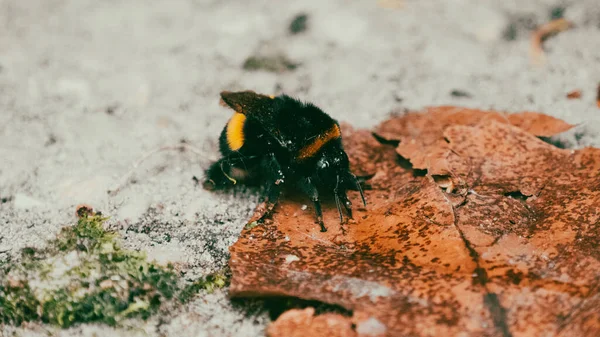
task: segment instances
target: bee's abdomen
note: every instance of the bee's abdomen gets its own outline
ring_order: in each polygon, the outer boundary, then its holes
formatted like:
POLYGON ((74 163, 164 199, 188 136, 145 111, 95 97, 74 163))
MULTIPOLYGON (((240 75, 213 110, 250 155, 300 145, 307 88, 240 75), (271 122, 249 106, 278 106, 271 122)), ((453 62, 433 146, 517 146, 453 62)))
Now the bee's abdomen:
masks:
POLYGON ((261 127, 256 122, 242 114, 236 112, 225 126, 221 133, 219 141, 221 153, 225 156, 229 155, 233 153, 238 153, 245 156, 252 155, 261 155, 270 150, 267 140, 269 138, 261 127))
POLYGON ((245 139, 244 126, 246 122, 246 117, 244 114, 236 112, 228 122, 226 128, 225 132, 227 144, 230 150, 234 151, 238 151, 244 145, 245 139))

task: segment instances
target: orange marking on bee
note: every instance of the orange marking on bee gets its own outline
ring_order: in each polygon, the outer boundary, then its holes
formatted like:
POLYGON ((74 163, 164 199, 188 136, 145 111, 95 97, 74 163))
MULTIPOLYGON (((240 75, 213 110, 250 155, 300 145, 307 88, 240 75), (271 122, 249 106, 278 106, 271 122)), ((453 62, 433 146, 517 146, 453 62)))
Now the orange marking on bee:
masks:
POLYGON ((337 124, 334 124, 331 128, 326 131, 318 136, 313 142, 303 147, 299 152, 297 159, 302 160, 313 156, 326 144, 330 141, 341 137, 341 132, 337 124))
POLYGON ((236 151, 240 149, 243 145, 245 139, 243 129, 246 118, 244 114, 236 112, 233 116, 229 121, 227 125, 226 136, 227 142, 231 150, 236 151))

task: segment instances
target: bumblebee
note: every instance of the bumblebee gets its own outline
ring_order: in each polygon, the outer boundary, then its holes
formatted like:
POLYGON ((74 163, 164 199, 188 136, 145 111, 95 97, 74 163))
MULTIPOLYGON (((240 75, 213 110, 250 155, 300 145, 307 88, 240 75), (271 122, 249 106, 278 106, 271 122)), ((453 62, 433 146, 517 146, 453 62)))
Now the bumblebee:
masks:
POLYGON ((340 127, 337 121, 311 103, 305 103, 286 95, 272 96, 258 94, 252 91, 233 92, 223 91, 221 95, 221 104, 234 110, 233 115, 222 131, 219 140, 219 146, 222 157, 208 168, 203 186, 207 190, 223 189, 241 182, 247 183, 260 182, 266 185, 266 211, 265 216, 271 212, 277 203, 283 186, 293 184, 313 201, 316 214, 316 221, 320 226, 322 232, 327 231, 323 221, 320 199, 320 192, 333 194, 340 217, 340 222, 343 222, 342 204, 348 217, 352 219, 352 205, 346 194, 347 190, 359 190, 364 206, 367 205, 360 185, 355 175, 350 172, 348 157, 343 148, 340 127))

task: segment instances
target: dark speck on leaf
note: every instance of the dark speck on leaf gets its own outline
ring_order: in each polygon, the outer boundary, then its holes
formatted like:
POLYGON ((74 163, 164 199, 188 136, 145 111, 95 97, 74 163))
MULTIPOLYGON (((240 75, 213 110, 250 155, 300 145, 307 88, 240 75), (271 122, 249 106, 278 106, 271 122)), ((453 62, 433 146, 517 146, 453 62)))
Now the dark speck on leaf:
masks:
POLYGON ((513 270, 511 269, 507 271, 505 275, 513 284, 518 285, 522 280, 524 276, 523 273, 518 271, 516 272, 513 270))
POLYGON ((512 192, 508 192, 504 193, 504 196, 509 197, 514 199, 526 201, 529 197, 523 194, 522 192, 518 191, 510 191, 512 192))

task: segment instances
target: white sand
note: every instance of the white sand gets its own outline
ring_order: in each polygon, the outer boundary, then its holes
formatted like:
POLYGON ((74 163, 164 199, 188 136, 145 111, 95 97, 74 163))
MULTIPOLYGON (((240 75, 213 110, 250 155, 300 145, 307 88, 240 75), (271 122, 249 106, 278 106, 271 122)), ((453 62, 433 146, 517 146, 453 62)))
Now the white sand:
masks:
MULTIPOLYGON (((219 91, 249 89, 272 94, 277 88, 315 103, 340 120, 368 128, 385 119, 390 111, 445 104, 513 111, 539 111, 583 125, 560 138, 570 146, 600 145, 600 111, 595 102, 595 91, 600 79, 600 7, 595 0, 572 1, 564 13, 578 26, 545 42, 547 64, 541 68, 530 65, 528 26, 545 23, 555 1, 500 1, 488 0, 426 1, 404 0, 398 9, 381 8, 376 0, 346 1, 197 1, 0 0, 0 198, 13 198, 0 206, 0 261, 17 255, 24 246, 38 246, 74 220, 74 206, 85 202, 113 218, 110 224, 122 232, 127 247, 145 250, 162 261, 172 260, 181 265, 189 279, 220 269, 227 264, 228 251, 259 198, 255 193, 214 194, 194 185, 192 176, 201 178, 209 157, 216 157, 216 138, 231 112, 218 105, 219 91), (164 152, 149 159, 133 176, 137 183, 126 187, 114 198, 106 193, 142 154, 160 146, 178 143, 182 138, 207 152, 203 158, 191 153, 164 152), (297 70, 282 74, 243 71, 241 65, 250 54, 282 52, 301 65, 297 70), (308 32, 290 37, 286 29, 291 19, 299 12, 309 13, 308 32), (508 42, 503 33, 510 23, 515 23, 516 40, 508 42), (577 88, 584 92, 581 100, 566 100, 566 93, 577 88), (467 91, 472 98, 455 98, 449 94, 453 89, 467 91), (144 235, 145 225, 152 230, 144 235)), ((197 300, 169 317, 156 317, 147 322, 132 322, 153 337, 161 334, 183 336, 259 336, 269 320, 258 305, 232 306, 223 291, 197 300)), ((113 333, 106 327, 85 326, 58 333, 64 337, 113 333)), ((43 328, 17 329, 20 334, 44 334, 43 328)), ((140 334, 139 330, 118 329, 122 335, 140 334)), ((6 326, 2 331, 8 335, 13 329, 6 326)))

